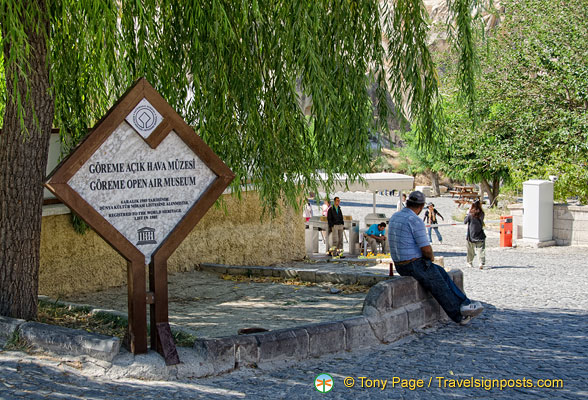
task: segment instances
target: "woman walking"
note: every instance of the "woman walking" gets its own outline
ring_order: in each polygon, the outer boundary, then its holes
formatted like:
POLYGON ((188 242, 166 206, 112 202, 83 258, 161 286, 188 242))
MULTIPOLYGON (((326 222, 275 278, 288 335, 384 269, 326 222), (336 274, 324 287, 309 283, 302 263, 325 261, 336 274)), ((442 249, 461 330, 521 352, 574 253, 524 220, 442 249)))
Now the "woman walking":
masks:
POLYGON ((478 253, 479 263, 479 268, 482 269, 485 267, 485 242, 486 236, 483 229, 484 223, 484 214, 479 199, 473 203, 464 220, 464 224, 468 225, 466 237, 467 241, 467 264, 469 267, 473 267, 473 260, 475 256, 475 253, 478 253))

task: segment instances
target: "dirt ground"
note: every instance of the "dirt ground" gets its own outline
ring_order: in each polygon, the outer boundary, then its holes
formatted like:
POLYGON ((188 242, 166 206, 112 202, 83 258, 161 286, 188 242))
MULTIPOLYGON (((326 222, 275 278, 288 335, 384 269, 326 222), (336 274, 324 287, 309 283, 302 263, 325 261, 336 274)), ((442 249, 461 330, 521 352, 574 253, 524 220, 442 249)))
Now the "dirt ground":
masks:
MULTIPOLYGON (((240 328, 261 327, 271 330, 342 319, 360 315, 366 293, 342 294, 331 294, 332 283, 313 286, 290 285, 274 283, 237 282, 223 279, 217 274, 199 271, 190 271, 169 276, 169 311, 170 325, 179 327, 200 337, 217 337, 237 334, 240 328)), ((111 309, 127 313, 127 287, 123 286, 98 292, 68 297, 67 301, 80 304, 87 304, 97 308, 111 309)))

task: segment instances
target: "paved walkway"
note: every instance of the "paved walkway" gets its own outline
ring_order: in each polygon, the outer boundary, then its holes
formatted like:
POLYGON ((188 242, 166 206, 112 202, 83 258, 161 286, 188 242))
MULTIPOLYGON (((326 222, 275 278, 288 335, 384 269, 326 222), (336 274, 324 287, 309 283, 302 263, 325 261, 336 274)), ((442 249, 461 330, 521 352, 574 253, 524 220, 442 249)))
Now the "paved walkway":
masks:
POLYGON ((111 381, 84 375, 93 371, 75 360, 51 359, 14 352, 0 352, 0 399, 88 399, 170 398, 177 399, 286 398, 290 399, 327 398, 342 399, 353 398, 382 399, 393 398, 428 399, 432 398, 565 399, 588 399, 588 298, 587 249, 578 247, 555 247, 540 249, 501 249, 497 247, 497 233, 489 232, 487 270, 465 269, 464 228, 452 227, 444 231, 444 245, 434 246, 437 253, 445 256, 446 265, 463 268, 466 291, 470 297, 484 302, 488 309, 468 327, 461 327, 451 323, 415 334, 398 342, 364 351, 335 355, 318 359, 254 369, 243 370, 217 377, 179 382, 111 381), (498 389, 451 387, 472 378, 482 385, 492 383, 484 379, 504 380, 504 384, 541 384, 540 379, 562 379, 564 388, 554 389, 521 387, 498 389), (334 389, 325 395, 314 390, 313 381, 319 373, 329 373, 334 379, 334 389), (399 383, 393 387, 393 378, 423 380, 424 388, 401 388, 399 383), (389 380, 385 389, 361 387, 361 378, 389 380), (347 388, 344 384, 345 377, 354 377, 355 387, 347 388), (447 387, 437 387, 444 381, 447 387))

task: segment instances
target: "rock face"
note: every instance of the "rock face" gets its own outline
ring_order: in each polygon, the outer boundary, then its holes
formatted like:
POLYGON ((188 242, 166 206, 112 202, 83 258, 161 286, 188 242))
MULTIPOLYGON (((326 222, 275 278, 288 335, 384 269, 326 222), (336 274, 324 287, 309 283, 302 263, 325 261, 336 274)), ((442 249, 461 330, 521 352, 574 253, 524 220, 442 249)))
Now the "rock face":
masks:
MULTIPOLYGON (((431 19, 432 26, 429 38, 429 45, 433 51, 446 51, 449 47, 447 31, 444 26, 446 24, 449 14, 449 9, 447 0, 424 0, 424 3, 431 19)), ((501 16, 504 12, 504 7, 500 4, 500 0, 494 0, 492 3, 493 12, 488 9, 489 5, 489 0, 484 4, 473 11, 473 13, 480 13, 485 26, 485 30, 488 31, 497 26, 500 22, 501 16)))

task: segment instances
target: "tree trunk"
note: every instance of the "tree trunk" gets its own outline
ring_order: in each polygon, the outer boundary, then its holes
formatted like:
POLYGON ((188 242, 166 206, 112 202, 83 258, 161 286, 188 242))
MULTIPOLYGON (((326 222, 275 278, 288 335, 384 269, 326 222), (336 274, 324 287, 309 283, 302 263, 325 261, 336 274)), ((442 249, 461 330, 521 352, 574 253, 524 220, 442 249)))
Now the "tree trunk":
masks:
POLYGON ((483 179, 481 183, 481 193, 485 192, 488 194, 489 202, 490 207, 496 207, 496 200, 499 194, 500 186, 500 178, 493 178, 491 186, 487 180, 483 179))
POLYGON ((495 207, 497 204, 497 198, 500 192, 500 178, 495 178, 493 180, 492 189, 493 203, 495 207))
MULTIPOLYGON (((50 93, 46 37, 48 29, 46 2, 40 0, 28 5, 32 8, 38 7, 40 17, 24 26, 31 50, 27 57, 30 69, 27 73, 30 91, 27 97, 25 80, 14 65, 7 65, 12 43, 5 43, 4 55, 7 97, 3 128, 0 134, 0 315, 28 319, 36 318, 37 312, 38 278, 43 191, 43 182, 46 171, 48 147, 54 112, 54 99, 50 93), (24 130, 19 118, 18 107, 14 99, 14 87, 13 80, 17 74, 18 90, 20 94, 24 111, 24 130)), ((3 31, 3 38, 8 36, 3 31)))
POLYGON ((434 171, 430 171, 432 185, 433 191, 433 195, 436 197, 440 196, 439 177, 439 176, 438 172, 434 171))

